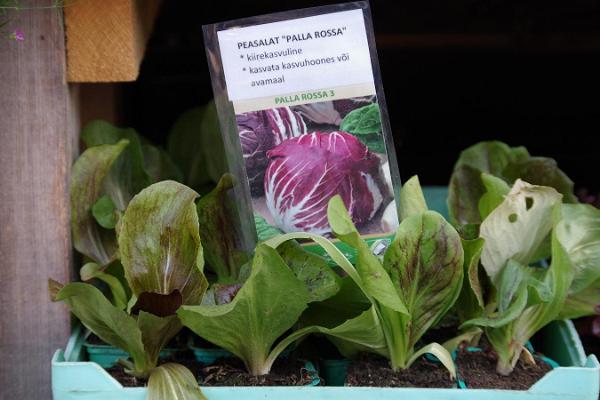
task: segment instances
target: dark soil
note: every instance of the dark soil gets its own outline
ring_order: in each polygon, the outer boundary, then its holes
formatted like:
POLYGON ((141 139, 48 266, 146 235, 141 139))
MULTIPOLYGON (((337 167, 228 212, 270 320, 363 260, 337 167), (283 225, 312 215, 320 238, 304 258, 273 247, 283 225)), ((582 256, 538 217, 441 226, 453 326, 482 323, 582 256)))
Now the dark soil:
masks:
POLYGON ((216 361, 213 365, 201 368, 200 371, 193 371, 198 378, 201 386, 304 386, 312 383, 312 378, 305 369, 304 362, 287 358, 281 358, 276 361, 272 369, 270 374, 259 376, 253 376, 247 373, 243 363, 238 358, 225 358, 216 361))
MULTIPOLYGON (((186 358, 168 361, 179 363, 186 366, 196 376, 201 387, 206 386, 303 386, 312 383, 312 378, 304 368, 304 362, 296 360, 280 359, 274 364, 270 374, 261 376, 253 376, 247 373, 241 360, 234 358, 220 359, 210 366, 205 366, 193 359, 186 358)), ((121 366, 115 366, 106 370, 125 387, 138 387, 147 385, 145 381, 126 374, 121 366)))
POLYGON ((138 379, 130 375, 126 374, 122 366, 116 365, 106 370, 108 373, 119 382, 122 386, 127 387, 137 387, 146 386, 146 381, 144 380, 138 379))
POLYGON ((496 366, 497 358, 496 354, 490 351, 469 352, 465 350, 459 350, 456 361, 457 370, 459 377, 463 379, 469 388, 483 388, 496 389, 519 390, 527 390, 536 382, 552 369, 551 365, 536 357, 536 365, 527 365, 523 364, 519 361, 514 370, 509 376, 502 376, 496 372, 496 366))
POLYGON ((455 384, 450 378, 448 371, 440 364, 421 359, 417 361, 407 370, 393 371, 390 367, 389 360, 379 356, 369 354, 365 354, 350 364, 346 381, 347 386, 397 387, 450 388, 455 384))

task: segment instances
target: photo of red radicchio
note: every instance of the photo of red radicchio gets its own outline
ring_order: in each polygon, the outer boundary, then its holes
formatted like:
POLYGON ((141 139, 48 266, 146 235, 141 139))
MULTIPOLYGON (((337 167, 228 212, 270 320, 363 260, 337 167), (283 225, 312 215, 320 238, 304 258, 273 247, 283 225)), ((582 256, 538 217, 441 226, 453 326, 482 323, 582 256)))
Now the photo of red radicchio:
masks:
POLYGON ((265 178, 266 205, 274 219, 275 225, 284 232, 302 231, 320 234, 328 234, 331 230, 327 217, 328 202, 334 195, 339 194, 344 202, 354 223, 360 225, 370 221, 381 206, 388 193, 380 168, 380 159, 353 135, 340 131, 331 132, 315 132, 285 141, 280 145, 267 152, 269 163, 265 178))
POLYGON ((236 116, 237 123, 244 161, 252 195, 257 196, 264 194, 264 174, 268 163, 267 152, 287 139, 297 137, 308 132, 305 124, 299 113, 292 111, 288 106, 279 108, 243 113, 236 116))

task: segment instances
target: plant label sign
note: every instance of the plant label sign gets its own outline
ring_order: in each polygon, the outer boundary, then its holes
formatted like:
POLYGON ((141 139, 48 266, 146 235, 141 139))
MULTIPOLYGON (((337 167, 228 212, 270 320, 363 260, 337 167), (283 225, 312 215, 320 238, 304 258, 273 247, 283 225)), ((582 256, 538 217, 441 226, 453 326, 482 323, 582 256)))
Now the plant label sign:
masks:
POLYGON ((205 41, 218 111, 230 169, 237 179, 234 189, 236 204, 241 222, 244 247, 253 248, 254 243, 278 232, 307 232, 331 236, 327 215, 328 202, 334 195, 340 195, 361 235, 372 241, 381 240, 382 250, 398 224, 395 198, 399 184, 399 177, 375 48, 369 7, 367 1, 299 10, 204 26, 205 41))

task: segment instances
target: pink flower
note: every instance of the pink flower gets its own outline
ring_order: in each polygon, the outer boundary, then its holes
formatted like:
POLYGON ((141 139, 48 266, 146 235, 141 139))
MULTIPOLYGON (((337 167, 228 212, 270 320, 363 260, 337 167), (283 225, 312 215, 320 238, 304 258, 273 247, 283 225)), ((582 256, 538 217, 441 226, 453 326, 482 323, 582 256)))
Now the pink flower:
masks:
POLYGON ((17 29, 15 30, 9 34, 9 39, 17 41, 23 41, 25 40, 25 36, 23 32, 19 29, 17 29))

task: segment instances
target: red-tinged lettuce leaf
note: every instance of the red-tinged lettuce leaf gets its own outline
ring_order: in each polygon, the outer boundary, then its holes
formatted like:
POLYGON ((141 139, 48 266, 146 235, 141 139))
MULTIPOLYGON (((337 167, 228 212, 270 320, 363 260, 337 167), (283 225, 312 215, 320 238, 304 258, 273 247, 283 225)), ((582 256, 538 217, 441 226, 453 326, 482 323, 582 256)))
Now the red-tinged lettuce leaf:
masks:
POLYGON ((402 327, 405 340, 405 353, 409 354, 416 343, 427 330, 441 319, 452 306, 458 297, 462 285, 464 254, 459 235, 456 231, 439 213, 429 211, 407 217, 399 226, 396 237, 386 252, 384 258, 384 265, 408 310, 409 324, 402 327))
POLYGON ((309 294, 304 283, 299 281, 284 262, 275 249, 259 243, 254 256, 251 275, 230 303, 221 305, 184 306, 177 312, 183 324, 203 338, 231 352, 243 360, 249 372, 255 375, 261 375, 269 372, 273 360, 267 360, 274 342, 296 323, 302 312, 306 309, 309 298, 309 294))
POLYGON ((104 192, 104 185, 108 175, 117 159, 128 145, 128 140, 122 140, 113 145, 106 144, 92 147, 86 150, 78 159, 73 166, 72 172, 70 193, 71 203, 71 225, 74 247, 81 253, 85 255, 101 266, 107 265, 116 258, 117 245, 114 231, 103 228, 97 223, 92 214, 92 207, 100 198, 104 192))
POLYGON ((328 219, 332 229, 337 238, 357 250, 356 270, 358 273, 360 282, 357 282, 362 288, 367 296, 376 300, 386 307, 401 313, 408 313, 407 309, 388 273, 377 257, 371 251, 369 247, 357 231, 340 196, 335 196, 329 201, 328 210, 328 219))
POLYGON ((503 172, 504 177, 510 182, 513 182, 520 178, 524 181, 540 186, 547 186, 552 187, 563 195, 563 202, 568 203, 577 203, 578 201, 574 193, 574 183, 558 166, 555 160, 551 158, 541 157, 533 157, 523 160, 519 160, 507 166, 503 172))
POLYGON ((509 185, 520 179, 535 185, 552 187, 563 195, 563 202, 576 204, 577 200, 573 192, 573 183, 563 171, 559 169, 554 159, 542 157, 531 157, 524 147, 511 147, 501 142, 493 141, 491 142, 482 142, 468 148, 462 152, 456 164, 450 181, 448 203, 452 222, 457 225, 474 224, 479 224, 491 210, 486 208, 480 209, 480 200, 486 191, 481 175, 483 173, 489 174, 504 181, 509 185))
POLYGON ((233 188, 233 175, 225 174, 220 180, 217 187, 198 201, 197 208, 199 227, 203 237, 203 243, 204 255, 207 267, 216 273, 220 283, 231 283, 238 280, 240 269, 249 259, 248 255, 242 251, 238 233, 235 228, 234 216, 228 193, 229 189, 233 188))
POLYGON ((512 148, 502 142, 493 141, 479 143, 462 151, 456 164, 449 185, 448 203, 451 222, 458 225, 481 223, 482 220, 479 213, 479 200, 485 192, 485 188, 481 179, 481 173, 487 173, 502 178, 504 169, 512 163, 529 157, 527 150, 523 147, 512 148))
POLYGON ((146 399, 151 400, 208 400, 201 391, 197 381, 192 372, 182 365, 174 363, 165 363, 152 371, 148 381, 148 393, 146 399))
POLYGON ((182 304, 199 304, 206 288, 207 283, 202 271, 204 263, 198 225, 198 217, 194 201, 198 195, 191 189, 181 184, 171 181, 164 181, 152 185, 142 191, 132 199, 123 217, 119 237, 119 247, 126 278, 134 294, 139 298, 141 294, 146 292, 169 296, 176 291, 180 291, 182 304))
POLYGON ((83 128, 81 136, 86 145, 90 148, 108 144, 115 144, 124 139, 129 142, 127 148, 119 155, 103 183, 104 193, 109 196, 116 208, 120 211, 124 211, 132 197, 142 189, 152 183, 150 177, 144 168, 144 158, 141 140, 137 132, 130 128, 120 128, 104 121, 97 120, 89 123, 83 128))
POLYGON ((142 292, 136 300, 132 307, 130 313, 136 315, 141 312, 147 312, 159 317, 166 317, 174 315, 179 307, 182 305, 183 298, 179 290, 175 289, 169 294, 162 294, 150 292, 142 292))

